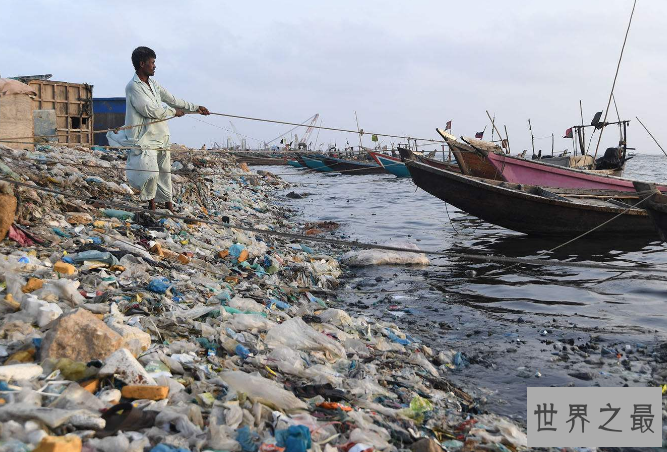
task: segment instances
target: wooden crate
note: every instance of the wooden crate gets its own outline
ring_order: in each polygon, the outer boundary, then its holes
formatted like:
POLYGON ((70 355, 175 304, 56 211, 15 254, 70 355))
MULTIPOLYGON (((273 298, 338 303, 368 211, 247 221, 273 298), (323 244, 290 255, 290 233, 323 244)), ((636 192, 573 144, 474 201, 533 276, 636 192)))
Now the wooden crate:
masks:
POLYGON ((30 96, 23 94, 13 94, 0 97, 0 138, 6 139, 12 141, 16 141, 16 143, 3 143, 8 146, 17 149, 26 149, 31 150, 34 148, 32 144, 33 129, 32 108, 32 102, 30 96))
POLYGON ((58 143, 93 145, 93 130, 92 85, 46 80, 32 80, 27 83, 38 93, 33 102, 33 110, 55 110, 58 139, 58 143))

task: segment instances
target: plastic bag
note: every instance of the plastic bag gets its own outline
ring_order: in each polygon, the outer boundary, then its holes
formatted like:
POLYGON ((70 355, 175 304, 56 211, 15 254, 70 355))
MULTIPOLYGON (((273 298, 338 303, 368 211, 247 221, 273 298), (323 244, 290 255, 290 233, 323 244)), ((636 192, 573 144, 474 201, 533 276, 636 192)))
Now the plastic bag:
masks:
POLYGON ((266 331, 276 326, 276 324, 260 315, 254 314, 247 314, 239 313, 237 314, 233 314, 232 318, 223 325, 235 331, 239 332, 257 329, 260 331, 266 331))
POLYGON ((250 298, 245 298, 237 296, 230 300, 227 304, 231 307, 237 309, 241 311, 247 311, 262 312, 264 308, 263 305, 250 298))
MULTIPOLYGON (((430 261, 425 254, 421 253, 404 252, 387 250, 369 249, 349 252, 342 256, 342 261, 346 264, 352 266, 392 265, 429 265, 430 261)), ((414 244, 408 243, 391 242, 386 245, 394 247, 418 250, 420 249, 414 244)))
POLYGON ((273 381, 260 376, 248 374, 241 371, 227 371, 221 373, 220 376, 228 385, 238 392, 244 393, 251 399, 275 409, 292 410, 306 409, 307 405, 290 392, 283 389, 280 385, 273 381))
POLYGON ((344 348, 332 339, 325 335, 316 331, 301 319, 297 317, 286 321, 283 323, 274 327, 268 331, 266 338, 266 343, 268 347, 273 348, 284 346, 300 350, 311 351, 323 351, 328 352, 337 357, 342 358, 346 356, 344 348))

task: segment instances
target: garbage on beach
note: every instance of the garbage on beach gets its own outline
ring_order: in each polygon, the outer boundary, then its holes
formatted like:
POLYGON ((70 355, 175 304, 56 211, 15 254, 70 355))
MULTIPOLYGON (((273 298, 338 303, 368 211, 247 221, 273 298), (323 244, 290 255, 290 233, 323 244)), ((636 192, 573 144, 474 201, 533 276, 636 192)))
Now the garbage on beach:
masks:
MULTIPOLYGON (((174 200, 190 221, 137 214, 112 207, 101 209, 76 198, 37 192, 30 187, 17 188, 22 201, 15 218, 42 244, 6 239, 0 245, 0 450, 29 450, 67 445, 78 450, 170 452, 196 450, 225 450, 237 452, 360 452, 405 450, 426 438, 450 450, 460 450, 467 439, 494 447, 497 436, 516 449, 524 446, 523 430, 505 418, 488 417, 476 425, 462 422, 476 417, 475 400, 446 380, 452 360, 464 367, 464 356, 438 356, 416 337, 370 315, 350 316, 332 295, 342 271, 338 256, 342 250, 198 222, 195 218, 226 219, 231 224, 249 224, 296 233, 303 230, 283 207, 271 202, 272 194, 290 185, 270 173, 242 173, 231 157, 201 153, 179 155, 179 166, 190 169, 193 176, 174 175, 174 200)), ((27 152, 2 147, 4 164, 18 177, 56 185, 60 191, 111 202, 121 194, 132 197, 136 206, 144 203, 122 186, 114 171, 83 167, 87 164, 124 168, 122 152, 53 146, 40 150, 54 165, 45 165, 27 157, 27 152)), ((418 253, 362 252, 350 254, 346 260, 357 265, 428 264, 426 257, 418 253)))

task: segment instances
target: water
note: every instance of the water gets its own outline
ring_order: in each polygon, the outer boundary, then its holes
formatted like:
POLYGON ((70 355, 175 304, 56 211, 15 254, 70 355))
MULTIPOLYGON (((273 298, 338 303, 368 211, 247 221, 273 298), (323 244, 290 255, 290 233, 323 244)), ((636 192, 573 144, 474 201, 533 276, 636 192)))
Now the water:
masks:
MULTIPOLYGON (((341 298, 347 303, 350 311, 376 315, 415 332, 435 349, 449 348, 463 351, 471 359, 471 365, 450 375, 451 379, 486 400, 486 409, 525 419, 525 387, 532 386, 564 385, 574 380, 567 374, 580 369, 585 365, 553 362, 553 341, 573 339, 579 346, 595 337, 604 344, 656 344, 667 339, 665 275, 549 266, 480 263, 449 256, 431 258, 431 265, 425 268, 395 267, 376 267, 356 269, 348 276, 341 298), (541 372, 541 378, 534 377, 535 372, 541 372)), ((530 237, 488 224, 464 213, 417 188, 410 179, 399 179, 392 176, 353 176, 303 172, 290 167, 266 167, 291 182, 304 184, 292 190, 311 193, 307 198, 283 201, 297 210, 302 221, 335 221, 342 225, 337 234, 360 241, 397 244, 408 241, 426 249, 455 253, 489 254, 518 257, 533 257, 565 241, 530 237)), ((667 269, 667 247, 658 241, 619 239, 592 242, 585 238, 547 255, 553 259, 581 262, 603 262, 611 264, 655 264, 667 269)), ((663 156, 639 155, 627 164, 626 177, 651 181, 667 180, 667 159, 663 156)), ((574 381, 578 386, 596 383, 605 386, 643 384, 628 374, 610 374, 596 369, 598 377, 592 382, 574 381)))

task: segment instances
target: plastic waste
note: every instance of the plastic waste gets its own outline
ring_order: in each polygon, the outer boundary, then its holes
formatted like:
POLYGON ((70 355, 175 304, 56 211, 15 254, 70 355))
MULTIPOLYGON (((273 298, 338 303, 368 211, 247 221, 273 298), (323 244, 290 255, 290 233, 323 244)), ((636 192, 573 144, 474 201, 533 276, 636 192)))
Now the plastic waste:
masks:
POLYGON ((245 426, 237 430, 236 441, 240 444, 243 451, 246 452, 257 452, 259 448, 260 437, 257 433, 250 430, 248 426, 245 426))
POLYGON ((329 337, 316 331, 301 319, 297 317, 288 320, 283 323, 272 328, 268 332, 266 338, 266 344, 272 348, 284 346, 300 350, 311 351, 325 351, 339 358, 346 356, 344 348, 338 343, 329 337))
POLYGON ((153 292, 157 293, 162 294, 166 293, 171 286, 169 280, 163 277, 161 278, 155 278, 148 284, 147 289, 153 292))
POLYGON ((305 452, 311 448, 312 444, 310 431, 307 426, 299 425, 294 425, 285 430, 279 430, 275 431, 275 435, 278 447, 284 447, 286 452, 305 452))
POLYGON ((105 216, 115 218, 122 220, 130 220, 134 219, 134 213, 121 210, 111 209, 104 209, 103 212, 105 216))
POLYGON ((235 348, 235 353, 244 360, 250 357, 250 352, 247 348, 240 344, 237 344, 235 348))
POLYGON ((273 381, 257 375, 248 374, 240 371, 227 371, 221 373, 220 376, 228 385, 238 392, 244 393, 250 398, 275 409, 291 410, 306 409, 306 404, 291 393, 282 388, 279 384, 273 381))

